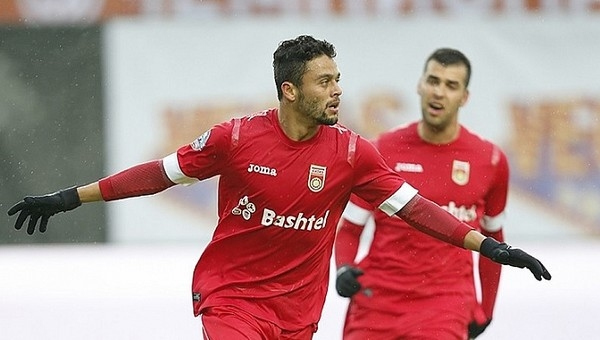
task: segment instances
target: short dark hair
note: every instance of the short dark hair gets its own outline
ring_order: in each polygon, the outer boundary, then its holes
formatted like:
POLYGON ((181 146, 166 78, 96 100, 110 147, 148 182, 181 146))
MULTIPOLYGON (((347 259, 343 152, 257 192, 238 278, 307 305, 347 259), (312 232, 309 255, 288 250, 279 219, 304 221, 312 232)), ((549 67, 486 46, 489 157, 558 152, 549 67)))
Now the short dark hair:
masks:
POLYGON ((274 77, 278 95, 278 99, 281 100, 283 96, 281 86, 283 82, 288 81, 295 85, 300 86, 302 81, 302 77, 306 70, 306 63, 323 54, 333 59, 336 55, 335 47, 330 43, 324 40, 318 40, 308 35, 301 35, 297 37, 298 38, 282 41, 279 45, 273 55, 273 63, 274 77))
POLYGON ((455 49, 449 48, 439 48, 432 53, 427 59, 424 67, 424 71, 426 71, 429 61, 434 60, 445 66, 452 65, 459 65, 461 64, 465 66, 467 71, 465 81, 465 88, 467 88, 469 84, 471 75, 471 65, 469 59, 461 52, 455 49))

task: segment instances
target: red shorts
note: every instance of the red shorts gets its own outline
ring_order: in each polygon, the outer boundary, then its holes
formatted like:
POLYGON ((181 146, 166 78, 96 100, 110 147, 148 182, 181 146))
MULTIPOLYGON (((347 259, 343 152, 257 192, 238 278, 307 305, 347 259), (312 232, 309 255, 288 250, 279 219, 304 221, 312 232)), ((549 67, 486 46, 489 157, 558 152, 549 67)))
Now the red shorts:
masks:
POLYGON ((223 340, 238 339, 255 340, 270 339, 293 340, 311 340, 317 328, 312 325, 297 331, 290 331, 282 329, 271 322, 256 318, 244 311, 231 306, 216 306, 204 309, 201 316, 203 336, 204 340, 223 340))
POLYGON ((343 336, 344 340, 376 340, 391 339, 418 340, 445 339, 462 340, 467 339, 467 333, 470 311, 463 311, 464 307, 459 304, 454 306, 443 306, 451 308, 441 308, 426 304, 420 306, 416 305, 408 312, 389 313, 371 309, 369 305, 360 305, 350 302, 345 322, 343 336))

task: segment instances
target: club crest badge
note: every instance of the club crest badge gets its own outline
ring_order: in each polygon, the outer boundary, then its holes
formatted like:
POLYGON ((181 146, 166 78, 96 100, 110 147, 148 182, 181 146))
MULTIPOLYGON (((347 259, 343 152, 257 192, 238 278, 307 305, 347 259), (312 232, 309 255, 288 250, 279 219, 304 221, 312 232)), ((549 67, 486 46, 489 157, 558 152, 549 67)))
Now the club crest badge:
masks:
POLYGON ((199 137, 191 143, 191 148, 196 151, 201 151, 204 147, 209 138, 211 129, 206 131, 199 137))
POLYGON ((321 191, 324 187, 325 180, 326 174, 326 167, 317 165, 311 164, 309 172, 308 181, 308 186, 311 191, 315 193, 321 191))
POLYGON ((454 160, 452 168, 452 174, 451 179, 457 184, 463 186, 467 184, 469 180, 470 172, 470 164, 469 162, 454 160))

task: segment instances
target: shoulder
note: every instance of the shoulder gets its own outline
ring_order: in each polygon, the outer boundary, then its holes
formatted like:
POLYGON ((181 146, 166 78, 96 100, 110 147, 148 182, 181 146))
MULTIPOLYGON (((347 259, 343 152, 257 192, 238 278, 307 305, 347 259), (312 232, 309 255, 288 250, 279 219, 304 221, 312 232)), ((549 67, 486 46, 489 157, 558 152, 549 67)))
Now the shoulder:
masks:
POLYGON ((420 138, 418 137, 417 126, 418 122, 413 122, 398 126, 382 133, 374 139, 373 138, 373 143, 379 148, 386 146, 395 149, 400 145, 402 145, 413 142, 413 141, 420 142, 420 138))
POLYGON ((410 122, 412 123, 407 123, 393 128, 385 132, 381 133, 378 139, 401 138, 411 137, 419 134, 417 131, 418 122, 410 122))
POLYGON ((353 134, 357 134, 356 132, 339 123, 335 123, 337 124, 329 125, 325 125, 323 126, 325 130, 326 133, 331 134, 347 137, 353 134))
POLYGON ((241 137, 246 138, 253 138, 262 134, 264 134, 265 130, 272 131, 273 123, 272 125, 273 117, 277 115, 277 109, 271 108, 231 119, 228 123, 231 129, 232 140, 236 140, 241 137))
POLYGON ((321 128, 321 134, 320 138, 327 143, 329 143, 333 148, 336 144, 339 147, 343 147, 350 144, 356 145, 356 144, 359 139, 364 139, 358 133, 352 130, 341 124, 337 123, 332 125, 323 125, 321 128))
POLYGON ((242 116, 234 117, 229 120, 216 124, 205 132, 192 143, 192 148, 197 149, 202 149, 206 143, 211 143, 224 147, 228 145, 233 145, 235 146, 242 136, 247 136, 251 133, 262 133, 268 125, 269 117, 273 109, 261 111, 242 116))
POLYGON ((504 152, 500 146, 480 135, 461 125, 461 139, 466 143, 472 148, 482 155, 486 155, 490 160, 493 165, 497 165, 497 164, 502 162, 506 162, 506 156, 504 152))
POLYGON ((232 121, 233 124, 238 124, 246 126, 246 125, 251 126, 256 126, 263 125, 272 121, 273 115, 277 115, 277 108, 271 108, 260 111, 251 113, 241 117, 233 118, 232 121))

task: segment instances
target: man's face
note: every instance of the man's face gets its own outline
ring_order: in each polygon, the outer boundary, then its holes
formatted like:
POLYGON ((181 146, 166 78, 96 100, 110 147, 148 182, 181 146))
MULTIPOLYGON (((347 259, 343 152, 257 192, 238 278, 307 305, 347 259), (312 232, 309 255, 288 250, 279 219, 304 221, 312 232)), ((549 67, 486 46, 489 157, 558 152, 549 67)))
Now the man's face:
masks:
POLYGON ((307 63, 307 69, 302 78, 302 84, 298 87, 299 91, 298 98, 297 109, 318 124, 331 125, 337 123, 340 100, 342 90, 339 85, 340 73, 334 60, 326 56, 321 56, 312 60, 307 63))
POLYGON ((453 65, 445 66, 434 60, 430 60, 427 65, 426 69, 420 80, 418 87, 418 93, 421 98, 421 104, 422 116, 425 123, 439 130, 442 130, 449 125, 458 121, 457 119, 459 110, 466 102, 468 98, 468 91, 465 84, 467 72, 466 66, 462 65, 453 65))

